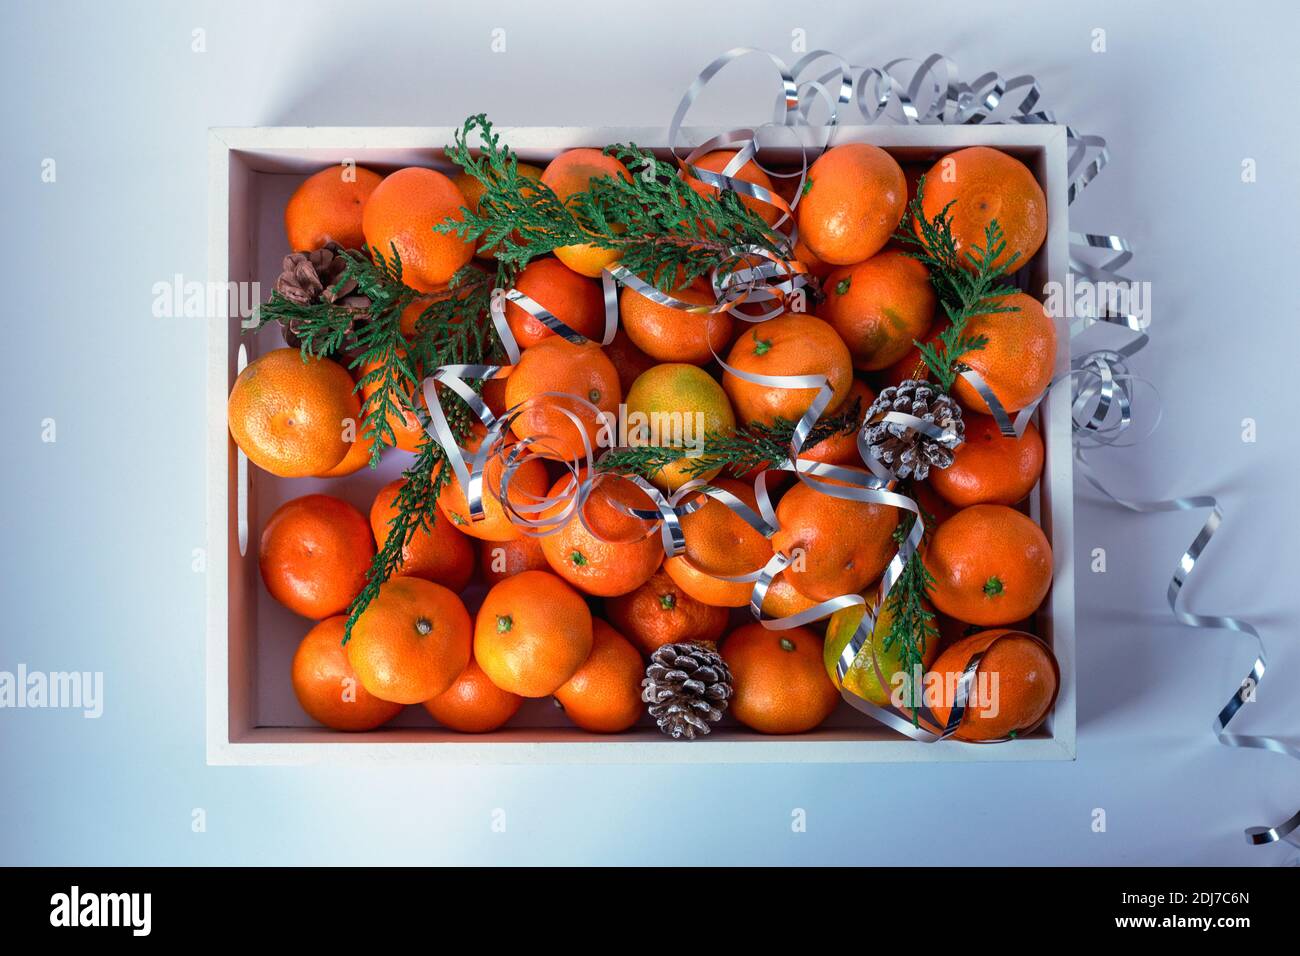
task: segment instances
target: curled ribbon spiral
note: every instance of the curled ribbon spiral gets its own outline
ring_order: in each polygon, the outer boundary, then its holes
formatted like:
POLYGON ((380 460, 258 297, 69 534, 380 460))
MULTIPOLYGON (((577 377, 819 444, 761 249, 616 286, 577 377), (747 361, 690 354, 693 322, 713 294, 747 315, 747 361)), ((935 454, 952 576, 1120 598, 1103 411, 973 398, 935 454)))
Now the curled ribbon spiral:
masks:
MULTIPOLYGON (((1056 124, 1060 121, 1038 105, 1042 95, 1032 75, 1004 79, 992 71, 963 83, 952 61, 936 53, 919 62, 899 58, 879 67, 856 67, 829 51, 812 51, 790 66, 769 51, 738 47, 715 59, 695 78, 680 102, 669 126, 669 147, 682 175, 775 207, 792 249, 797 238, 794 215, 802 188, 788 204, 774 192, 736 178, 736 173, 751 160, 773 178, 806 178, 810 164, 807 140, 796 137, 802 156, 799 170, 769 169, 761 164, 759 130, 797 128, 821 134, 816 153, 830 145, 841 118, 853 106, 865 124, 1056 124), (752 55, 770 62, 781 80, 772 120, 762 127, 727 131, 681 155, 677 141, 692 106, 713 78, 733 62, 752 55), (694 165, 706 153, 721 147, 737 151, 720 173, 694 165), (827 115, 818 123, 809 118, 820 105, 827 115), (814 74, 818 63, 831 65, 826 73, 814 74)), ((1151 385, 1129 372, 1126 361, 1149 342, 1143 320, 1131 314, 1094 306, 1071 325, 1071 341, 1095 324, 1112 324, 1131 333, 1124 347, 1076 353, 1070 364, 1074 452, 1081 474, 1114 504, 1141 513, 1210 508, 1212 513, 1179 562, 1167 594, 1174 616, 1187 626, 1233 630, 1253 637, 1258 653, 1249 674, 1215 719, 1214 731, 1224 745, 1272 750, 1300 759, 1300 750, 1274 738, 1227 733, 1227 725, 1254 693, 1267 667, 1263 642, 1256 628, 1238 618, 1192 614, 1179 604, 1185 582, 1223 517, 1215 498, 1202 496, 1153 502, 1130 501, 1113 494, 1094 475, 1085 451, 1105 445, 1120 447, 1141 441, 1128 436, 1136 384, 1151 385)), ((496 417, 465 380, 506 377, 520 357, 498 297, 493 296, 492 319, 513 365, 446 366, 425 380, 423 392, 430 414, 429 433, 442 445, 467 497, 472 521, 483 516, 484 468, 494 454, 506 461, 496 494, 510 518, 529 534, 547 534, 574 513, 580 516, 597 476, 591 443, 584 437, 584 455, 567 463, 572 476, 562 497, 513 504, 505 492, 512 472, 532 454, 555 459, 542 435, 507 444, 505 434, 528 402, 496 417), (474 452, 459 447, 439 404, 439 385, 458 393, 482 423, 487 433, 474 452), (550 509, 562 504, 558 520, 550 509), (545 510, 551 519, 532 518, 545 510)), ((833 396, 825 376, 760 376, 733 368, 715 354, 724 371, 770 389, 817 389, 816 398, 794 428, 788 458, 768 471, 788 471, 819 492, 841 498, 890 506, 915 515, 911 528, 885 570, 873 602, 847 594, 786 618, 765 617, 763 606, 771 582, 792 560, 780 551, 762 568, 734 580, 753 581, 749 611, 766 627, 779 630, 799 626, 851 605, 863 606, 864 616, 836 664, 841 680, 871 637, 879 610, 922 540, 925 528, 918 503, 893 489, 897 478, 866 451, 865 427, 883 421, 899 424, 954 447, 960 441, 930 423, 895 411, 869 420, 858 434, 858 450, 870 473, 800 459, 800 449, 833 396)), ((618 285, 626 285, 655 302, 691 313, 727 311, 741 321, 758 324, 782 314, 809 280, 804 266, 756 246, 738 246, 711 276, 716 303, 705 307, 675 299, 616 263, 602 275, 606 310, 605 344, 612 340, 618 321, 618 285)), ((650 483, 631 475, 655 507, 631 513, 658 522, 667 555, 681 555, 685 546, 679 519, 702 504, 702 494, 721 502, 761 534, 771 538, 778 526, 762 473, 754 480, 757 513, 732 495, 696 480, 667 496, 650 483)), ((952 708, 942 725, 923 707, 915 724, 911 711, 878 706, 844 689, 843 696, 857 709, 910 738, 931 743, 951 736, 961 723, 982 655, 975 655, 960 675, 952 708)), ((1120 236, 1070 232, 1070 271, 1090 282, 1129 283, 1120 271, 1133 257, 1127 242, 1120 236), (1105 262, 1091 260, 1098 251, 1113 253, 1105 262)), ((1066 127, 1068 199, 1072 204, 1109 162, 1105 138, 1066 127)), ((986 402, 1003 435, 1021 437, 1043 396, 1012 417, 978 373, 968 368, 959 372, 986 402)), ((511 289, 503 295, 571 342, 587 341, 526 295, 511 289)), ((1299 813, 1275 827, 1250 827, 1245 834, 1253 845, 1295 840, 1299 813)), ((887 686, 872 645, 868 654, 877 679, 887 686)), ((566 400, 594 413, 596 408, 577 395, 566 400)))

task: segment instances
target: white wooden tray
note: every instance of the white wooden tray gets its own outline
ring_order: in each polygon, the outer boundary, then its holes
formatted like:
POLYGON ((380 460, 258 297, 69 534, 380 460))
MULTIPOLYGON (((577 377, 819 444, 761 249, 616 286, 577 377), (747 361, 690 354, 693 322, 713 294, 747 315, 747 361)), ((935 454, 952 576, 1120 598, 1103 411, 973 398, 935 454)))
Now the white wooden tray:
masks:
MULTIPOLYGON (((665 738, 648 721, 618 736, 592 735, 571 726, 549 700, 527 701, 508 728, 489 735, 462 735, 441 728, 419 707, 410 708, 387 727, 365 734, 340 733, 315 725, 296 703, 289 677, 290 660, 311 623, 281 608, 265 591, 257 569, 256 543, 264 519, 283 501, 318 490, 339 495, 366 513, 377 490, 398 474, 410 456, 393 450, 377 473, 367 469, 343 479, 280 479, 249 466, 228 435, 226 410, 228 392, 244 362, 284 343, 274 327, 244 335, 238 314, 211 318, 208 331, 207 418, 207 760, 212 764, 455 762, 459 763, 999 761, 1075 758, 1074 571, 1069 381, 1060 383, 1041 405, 1039 422, 1046 448, 1045 473, 1028 504, 1053 544, 1055 584, 1035 621, 1036 632, 1052 646, 1060 665, 1061 686, 1053 713, 1039 731, 1007 744, 916 743, 886 730, 844 705, 814 733, 783 737, 762 736, 728 721, 706 739, 686 743, 665 738)), ((453 128, 315 128, 231 128, 210 130, 210 282, 261 282, 262 300, 269 296, 286 250, 282 218, 285 201, 305 175, 347 159, 384 173, 410 164, 448 169, 442 149, 452 140, 453 128)), ((1065 132, 1060 126, 841 127, 833 142, 870 142, 891 150, 901 162, 929 162, 952 150, 972 145, 998 146, 1028 163, 1047 193, 1050 220, 1047 240, 1032 262, 1016 275, 1037 295, 1048 281, 1065 282, 1068 259, 1065 132)), ((506 128, 503 139, 524 159, 541 165, 566 148, 630 142, 659 151, 666 141, 665 128, 506 128)), ((1068 327, 1058 318, 1057 374, 1068 369, 1068 327)), ((698 143, 722 130, 701 128, 684 131, 682 146, 698 143)), ((773 143, 792 144, 789 130, 773 143)))

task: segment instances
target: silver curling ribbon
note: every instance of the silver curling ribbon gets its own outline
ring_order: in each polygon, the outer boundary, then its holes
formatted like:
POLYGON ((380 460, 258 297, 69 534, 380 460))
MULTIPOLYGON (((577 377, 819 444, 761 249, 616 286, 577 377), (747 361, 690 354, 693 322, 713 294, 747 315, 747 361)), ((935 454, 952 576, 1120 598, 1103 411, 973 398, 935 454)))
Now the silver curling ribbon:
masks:
MULTIPOLYGON (((1230 630, 1250 638, 1256 655, 1250 669, 1213 720, 1212 731, 1224 746, 1267 750, 1300 760, 1300 749, 1279 737, 1228 732, 1228 725, 1244 705, 1254 700, 1267 668, 1267 657, 1262 635, 1250 622, 1231 616, 1199 614, 1184 610, 1184 586, 1222 522, 1223 512, 1214 496, 1200 495, 1153 501, 1134 501, 1114 493, 1098 478, 1086 456, 1086 447, 1113 444, 1131 425, 1132 385, 1145 381, 1128 373, 1118 352, 1102 351, 1085 354, 1076 364, 1082 381, 1075 390, 1085 401, 1085 407, 1075 406, 1075 457, 1080 474, 1110 502, 1136 513, 1146 514, 1211 509, 1208 518, 1178 561, 1165 596, 1175 619, 1189 627, 1230 630), (1108 427, 1107 418, 1121 423, 1115 427, 1108 427)), ((1300 847, 1300 810, 1285 821, 1272 826, 1251 826, 1244 830, 1246 841, 1256 846, 1284 841, 1300 847)))
MULTIPOLYGON (((712 77, 729 63, 755 52, 771 59, 781 76, 781 91, 777 98, 776 123, 791 125, 807 117, 813 104, 801 100, 806 92, 826 99, 828 87, 852 82, 854 103, 865 123, 940 124, 1006 123, 1060 124, 1055 114, 1040 107, 1041 91, 1032 75, 1006 79, 988 72, 969 84, 962 82, 952 61, 935 53, 920 63, 896 59, 879 68, 852 67, 801 82, 800 73, 821 54, 810 54, 792 69, 770 53, 737 48, 717 59, 693 82, 674 116, 673 131, 677 133, 688 110, 712 77)), ((1126 327, 1135 336, 1123 348, 1088 353, 1073 359, 1069 373, 1074 387, 1072 414, 1076 455, 1085 478, 1122 506, 1141 511, 1210 507, 1211 515, 1179 563, 1169 591, 1170 607, 1179 621, 1190 626, 1230 629, 1253 637, 1260 651, 1247 679, 1215 718, 1214 731, 1225 745, 1253 747, 1300 757, 1295 748, 1277 739, 1230 734, 1225 729, 1264 673, 1266 659, 1258 632, 1248 623, 1235 618, 1188 614, 1176 604, 1184 582, 1222 518, 1217 502, 1208 495, 1165 502, 1130 502, 1112 495, 1092 474, 1083 449, 1103 444, 1118 447, 1138 440, 1120 441, 1132 422, 1133 386, 1151 384, 1129 373, 1122 363, 1148 343, 1146 324, 1131 313, 1106 309, 1073 323, 1072 338, 1096 323, 1126 327)), ((1121 271, 1133 254, 1121 236, 1070 231, 1070 273, 1092 282, 1128 283, 1121 271), (1112 254, 1108 261, 1093 264, 1087 256, 1098 251, 1112 254)), ((1072 204, 1108 164, 1109 155, 1105 139, 1063 124, 1066 132, 1068 201, 1072 204)), ((1004 435, 1021 436, 1032 413, 1019 413, 1014 421, 977 373, 964 376, 985 400, 1004 435)), ((1254 845, 1290 839, 1300 825, 1300 812, 1276 827, 1249 827, 1245 836, 1254 845)), ((825 125, 829 144, 840 106, 848 99, 841 93, 831 104, 831 118, 825 125)), ((762 592, 781 567, 776 558, 756 587, 762 592)))
MULTIPOLYGON (((757 134, 748 130, 733 131, 708 144, 712 148, 735 147, 738 155, 718 175, 693 164, 703 151, 698 147, 684 159, 677 149, 677 138, 689 109, 711 78, 731 62, 754 53, 769 58, 782 80, 773 125, 824 131, 829 146, 843 106, 853 101, 865 122, 972 124, 977 123, 1058 124, 1055 114, 1037 107, 1041 96, 1036 80, 1026 75, 1006 80, 991 72, 964 84, 950 60, 935 54, 913 67, 912 61, 894 60, 880 68, 851 67, 824 50, 806 55, 792 69, 768 52, 737 48, 717 59, 692 83, 672 120, 670 142, 682 174, 766 203, 771 194, 734 176, 750 157, 758 162, 757 134), (836 71, 815 79, 799 79, 812 63, 828 56, 840 62, 836 71), (829 115, 819 128, 808 124, 815 104, 826 103, 829 115)), ((1072 335, 1098 323, 1120 324, 1138 337, 1121 349, 1087 353, 1070 364, 1076 395, 1072 407, 1077 458, 1086 478, 1123 507, 1144 512, 1210 507, 1213 513, 1180 562, 1168 594, 1176 619, 1191 626, 1233 629, 1251 636, 1260 644, 1257 659, 1241 689, 1219 713, 1214 728, 1225 745, 1254 747, 1299 756, 1294 748, 1273 738, 1228 734, 1225 729, 1265 672, 1265 658, 1257 630, 1240 619, 1190 614, 1177 605, 1183 584, 1222 518, 1216 502, 1208 496, 1146 503, 1115 498, 1092 475, 1082 449, 1102 444, 1118 446, 1132 419, 1132 386, 1145 382, 1128 372, 1122 362, 1147 344, 1146 326, 1133 315, 1103 311, 1074 323, 1072 335)), ((771 260, 741 278, 712 276, 717 305, 703 308, 674 299, 618 267, 606 275, 607 310, 615 279, 662 304, 692 312, 729 310, 744 321, 761 321, 780 314, 780 305, 747 316, 745 307, 776 301, 803 282, 800 264, 780 264, 770 252, 738 249, 735 258, 754 256, 771 260)), ((801 421, 789 460, 780 466, 823 491, 844 498, 871 491, 869 499, 918 513, 915 503, 900 494, 888 501, 891 475, 868 455, 862 457, 873 476, 855 489, 818 482, 813 468, 798 460, 798 450, 826 404, 801 421)), ((1127 242, 1119 236, 1071 232, 1071 270, 1091 281, 1128 282, 1118 271, 1132 258, 1127 242), (1084 257, 1099 250, 1115 253, 1110 261, 1094 266, 1084 257)), ((946 726, 913 727, 910 716, 850 698, 850 704, 913 739, 938 740, 951 735, 959 727, 979 665, 978 655, 964 669, 946 726)), ((1109 162, 1105 139, 1066 128, 1069 201, 1073 202, 1109 162)), ((875 606, 880 607, 924 533, 919 516, 882 579, 875 606)), ((976 374, 965 378, 983 396, 1004 434, 1021 435, 1033 410, 1021 410, 1014 421, 976 374)), ((757 577, 750 608, 767 627, 796 626, 791 618, 774 620, 762 617, 762 599, 771 580, 789 561, 777 554, 757 577)), ((863 621, 837 666, 842 678, 874 628, 874 612, 865 606, 863 621)), ((1277 827, 1250 827, 1246 837, 1254 844, 1290 839, 1300 821, 1299 814, 1277 827)), ((754 482, 762 521, 773 530, 776 525, 763 474, 754 482)), ((661 517, 683 506, 661 496, 652 498, 661 517)), ((859 595, 845 595, 836 608, 864 602, 859 595)), ((788 210, 780 208, 783 224, 797 204, 798 191, 788 210)), ((873 651, 871 658, 878 679, 883 677, 873 651)), ((806 152, 799 176, 807 176, 806 152)))

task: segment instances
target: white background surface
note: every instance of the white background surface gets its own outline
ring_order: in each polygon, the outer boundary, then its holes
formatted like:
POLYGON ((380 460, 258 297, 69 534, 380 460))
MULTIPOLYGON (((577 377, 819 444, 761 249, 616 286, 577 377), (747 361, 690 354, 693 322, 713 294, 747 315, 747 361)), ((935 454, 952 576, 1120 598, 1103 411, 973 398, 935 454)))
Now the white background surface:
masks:
MULTIPOLYGON (((0 711, 0 861, 37 863, 258 862, 758 862, 898 864, 1025 863, 1294 863, 1294 847, 1248 848, 1240 829, 1285 818, 1300 805, 1300 766, 1277 756, 1218 747, 1209 724, 1253 659, 1240 637, 1177 627, 1162 602, 1169 575, 1204 515, 1128 516, 1081 490, 1076 504, 1077 564, 1106 547, 1108 572, 1079 576, 1079 758, 1074 764, 943 766, 608 767, 332 770, 206 768, 203 749, 203 582, 190 563, 202 539, 202 331, 195 320, 151 317, 152 285, 175 276, 206 278, 206 128, 221 125, 441 125, 481 110, 506 125, 665 124, 687 84, 712 57, 735 45, 765 46, 789 58, 791 29, 861 65, 944 51, 969 79, 988 70, 1037 75, 1047 104, 1073 125, 1108 137, 1114 161, 1075 206, 1073 228, 1126 234, 1138 253, 1129 273, 1153 283, 1155 343, 1135 363, 1164 394, 1166 420, 1145 446, 1100 457, 1102 471, 1135 498, 1208 492, 1221 496, 1227 520, 1192 582, 1192 609, 1250 617, 1270 640, 1271 668, 1240 729, 1298 735, 1295 538, 1293 361, 1298 146, 1286 79, 1300 30, 1287 3, 1007 3, 694 5, 283 3, 6 3, 0 21, 6 135, 0 138, 10 362, 0 392, 5 409, 0 668, 104 670, 105 715, 95 722, 65 711, 0 711), (1256 159, 1258 182, 1241 183, 1241 161, 1256 159), (1243 418, 1257 420, 1258 442, 1242 443, 1243 418), (1107 53, 1091 52, 1093 28, 1106 29, 1107 53), (491 30, 505 28, 507 51, 491 53, 491 30), (41 183, 43 159, 57 160, 57 182, 41 183), (40 441, 44 418, 57 421, 57 443, 40 441), (794 809, 807 811, 807 833, 791 832, 794 809), (206 53, 191 51, 193 29, 206 30, 206 53), (207 832, 191 831, 193 809, 206 811, 207 832), (1093 809, 1106 810, 1107 832, 1092 831, 1093 809), (505 810, 506 833, 490 829, 496 809, 505 810)), ((695 120, 740 125, 767 117, 772 80, 755 64, 709 94, 695 120)))

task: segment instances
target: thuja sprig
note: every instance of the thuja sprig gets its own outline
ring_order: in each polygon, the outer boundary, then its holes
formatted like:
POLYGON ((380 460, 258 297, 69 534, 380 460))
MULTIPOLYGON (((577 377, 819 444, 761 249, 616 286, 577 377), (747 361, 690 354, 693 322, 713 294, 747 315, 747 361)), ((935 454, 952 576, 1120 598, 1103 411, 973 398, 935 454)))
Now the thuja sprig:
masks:
POLYGON ((585 229, 603 237, 602 245, 619 250, 621 265, 667 292, 721 267, 725 270, 740 266, 730 252, 737 246, 757 245, 784 257, 790 254, 787 239, 773 230, 731 190, 695 190, 673 165, 632 144, 618 144, 605 149, 633 174, 630 180, 611 176, 592 181, 587 191, 574 197, 572 208, 585 229))
POLYGON ((342 351, 351 339, 353 324, 357 317, 357 311, 330 303, 299 304, 287 299, 277 291, 258 310, 259 323, 270 321, 277 322, 287 331, 292 330, 300 339, 302 356, 333 357, 342 351))
POLYGON ((667 292, 717 268, 735 267, 729 250, 740 245, 758 245, 783 256, 788 254, 788 242, 729 190, 698 192, 678 174, 676 168, 633 144, 608 146, 603 152, 621 161, 631 177, 606 176, 593 179, 585 190, 563 199, 541 181, 519 174, 517 158, 482 114, 468 118, 447 151, 448 157, 481 183, 484 190, 476 211, 465 209, 460 219, 441 223, 434 229, 478 241, 495 254, 500 269, 512 274, 532 259, 563 246, 585 243, 616 251, 622 265, 667 292))
POLYGON ((401 314, 415 297, 414 291, 401 283, 401 259, 394 247, 391 261, 372 249, 373 263, 351 258, 349 268, 361 276, 357 281, 358 290, 371 298, 370 320, 356 324, 353 347, 359 352, 349 367, 361 370, 356 387, 362 394, 363 438, 371 444, 371 467, 377 466, 382 449, 397 444, 392 422, 416 410, 411 397, 419 379, 407 350, 401 327, 401 314))
MULTIPOLYGON (((707 434, 699 448, 693 449, 681 446, 635 446, 608 452, 595 463, 598 470, 652 477, 664 468, 684 460, 684 470, 689 477, 700 477, 719 468, 739 478, 756 469, 774 466, 787 460, 796 422, 778 418, 771 425, 755 422, 730 432, 707 434)), ((834 415, 819 419, 803 445, 808 448, 827 438, 856 431, 862 421, 861 399, 855 398, 834 415)))
POLYGON ((357 437, 371 443, 371 465, 376 465, 383 448, 393 446, 396 440, 389 418, 412 405, 409 396, 416 376, 405 354, 400 324, 401 312, 419 293, 402 284, 400 259, 395 251, 391 262, 378 255, 373 263, 365 251, 345 250, 342 254, 345 265, 334 289, 354 280, 357 292, 371 300, 364 314, 323 301, 309 304, 295 304, 276 292, 260 311, 261 319, 279 322, 299 338, 302 355, 323 358, 350 355, 349 368, 367 367, 354 389, 363 395, 361 434, 357 437))
MULTIPOLYGON (((426 374, 445 364, 481 364, 500 346, 492 325, 486 319, 492 287, 491 276, 468 265, 454 275, 445 293, 433 296, 414 322, 414 334, 408 343, 401 335, 401 309, 388 323, 382 340, 389 348, 378 355, 383 376, 373 378, 387 398, 375 411, 388 429, 389 444, 394 443, 387 409, 410 408, 427 428, 428 417, 413 391, 426 374)), ((387 535, 375 554, 365 585, 350 607, 343 641, 349 641, 355 622, 377 596, 382 585, 400 569, 406 547, 417 533, 429 530, 438 517, 437 498, 453 476, 444 448, 426 432, 421 438, 413 462, 403 471, 402 480, 391 506, 394 513, 389 522, 387 535)), ((477 419, 461 398, 449 390, 443 390, 440 401, 449 427, 457 442, 464 442, 477 419)), ((400 282, 400 260, 391 275, 400 282)), ((414 298, 401 294, 407 305, 414 298)), ((359 338, 364 340, 368 325, 359 338)))
POLYGON ((361 435, 371 446, 371 465, 376 465, 383 449, 397 444, 392 422, 407 414, 423 418, 422 407, 415 392, 425 373, 441 364, 478 362, 498 345, 493 326, 485 320, 491 289, 491 276, 469 265, 454 276, 446 291, 429 297, 431 301, 418 316, 410 342, 402 333, 402 314, 411 303, 427 295, 403 284, 401 260, 394 248, 387 258, 376 250, 347 250, 342 253, 346 264, 335 289, 350 280, 356 282, 356 291, 371 300, 364 314, 323 301, 305 305, 294 303, 275 292, 259 312, 263 320, 278 321, 300 339, 303 356, 342 358, 352 370, 364 369, 354 389, 363 396, 361 435))
POLYGON ((951 201, 933 217, 927 219, 923 210, 924 180, 922 176, 915 197, 909 202, 894 239, 912 248, 907 254, 923 263, 930 273, 930 279, 949 322, 935 343, 915 341, 922 359, 943 391, 948 393, 962 369, 960 361, 965 354, 987 346, 987 336, 968 334, 966 330, 971 320, 978 316, 1013 310, 994 303, 997 298, 1015 292, 1015 287, 1003 281, 1009 270, 1019 257, 1019 252, 1004 257, 1007 245, 1003 231, 996 219, 986 224, 983 243, 960 253, 952 232, 951 201))
POLYGON ((492 293, 495 286, 494 277, 474 265, 467 265, 454 274, 446 290, 435 295, 414 321, 414 334, 409 345, 409 352, 415 365, 426 373, 444 364, 477 364, 501 348, 495 328, 487 318, 492 293))
MULTIPOLYGON (((389 521, 387 535, 374 556, 365 586, 351 604, 345 628, 344 642, 350 639, 354 624, 378 594, 381 586, 400 570, 406 548, 416 534, 430 529, 438 518, 437 500, 442 490, 455 478, 443 447, 427 433, 422 437, 412 462, 402 473, 402 481, 392 502, 393 516, 389 521)), ((477 419, 461 399, 448 390, 442 393, 443 410, 453 435, 458 442, 464 442, 477 419)))
MULTIPOLYGON (((484 249, 492 252, 497 262, 499 278, 510 280, 532 259, 545 254, 557 247, 587 241, 578 222, 555 192, 538 180, 519 173, 517 156, 503 143, 484 113, 468 117, 445 152, 449 159, 478 181, 484 189, 476 211, 464 207, 459 218, 450 219, 433 226, 436 232, 459 235, 463 240, 479 242, 484 249), (470 145, 477 135, 478 145, 470 145)), ((503 289, 514 283, 507 281, 499 284, 503 289)))
MULTIPOLYGON (((930 642, 938 639, 940 633, 935 625, 935 614, 926 607, 930 587, 934 582, 918 552, 911 555, 886 599, 891 624, 882 641, 881 648, 886 654, 897 646, 901 672, 905 674, 907 691, 904 700, 912 701, 915 688, 912 682, 918 669, 923 671, 925 654, 930 642)), ((916 516, 908 512, 894 530, 894 542, 900 546, 910 532, 916 516)), ((913 725, 919 725, 918 708, 912 707, 913 725)), ((926 526, 930 526, 932 519, 926 515, 926 526)))
POLYGON ((437 517, 437 499, 443 487, 449 482, 451 469, 447 466, 445 453, 439 444, 426 434, 422 440, 411 465, 403 471, 402 481, 392 502, 394 516, 390 519, 388 534, 375 555, 364 587, 351 604, 345 626, 344 643, 350 640, 353 627, 361 615, 377 596, 382 585, 400 570, 406 545, 419 532, 429 530, 437 517))
MULTIPOLYGON (((371 304, 363 314, 324 301, 305 305, 295 304, 276 293, 261 309, 262 320, 279 321, 300 338, 302 355, 347 359, 352 369, 366 368, 355 388, 366 395, 362 407, 363 426, 358 439, 370 442, 372 468, 384 449, 397 443, 391 423, 404 413, 416 415, 423 425, 428 419, 415 392, 425 373, 443 364, 480 364, 500 347, 487 315, 493 277, 469 265, 455 274, 446 292, 433 295, 414 323, 414 334, 409 341, 402 334, 402 313, 412 302, 427 295, 403 284, 400 257, 394 249, 388 258, 374 250, 345 251, 346 265, 335 288, 352 279, 371 304)), ((350 606, 344 641, 350 637, 352 626, 401 564, 404 549, 417 532, 429 529, 437 517, 436 500, 451 474, 443 448, 427 434, 422 439, 393 502, 394 513, 387 536, 374 557, 366 585, 350 606)), ((464 440, 476 419, 461 399, 449 391, 441 398, 448 423, 458 441, 464 440)))

